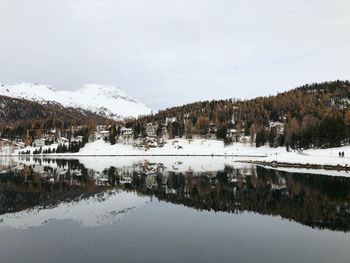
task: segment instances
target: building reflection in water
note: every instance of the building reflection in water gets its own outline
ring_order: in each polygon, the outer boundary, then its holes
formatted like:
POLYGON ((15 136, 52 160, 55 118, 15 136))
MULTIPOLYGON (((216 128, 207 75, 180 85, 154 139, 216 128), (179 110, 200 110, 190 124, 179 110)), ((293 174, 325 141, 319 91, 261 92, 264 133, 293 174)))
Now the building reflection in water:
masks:
POLYGON ((185 171, 176 171, 173 166, 171 170, 161 163, 152 163, 147 161, 137 162, 129 166, 117 167, 112 166, 101 171, 86 168, 78 160, 64 160, 38 159, 33 162, 23 159, 15 164, 2 166, 0 177, 0 214, 12 213, 33 208, 39 209, 53 207, 62 202, 69 202, 76 201, 113 190, 132 191, 143 196, 147 196, 175 204, 179 204, 199 210, 218 211, 233 213, 241 213, 247 211, 266 215, 277 216, 297 222, 307 226, 346 232, 350 230, 350 178, 319 175, 281 172, 252 165, 238 166, 225 166, 223 170, 211 171, 197 171, 189 169, 185 171))

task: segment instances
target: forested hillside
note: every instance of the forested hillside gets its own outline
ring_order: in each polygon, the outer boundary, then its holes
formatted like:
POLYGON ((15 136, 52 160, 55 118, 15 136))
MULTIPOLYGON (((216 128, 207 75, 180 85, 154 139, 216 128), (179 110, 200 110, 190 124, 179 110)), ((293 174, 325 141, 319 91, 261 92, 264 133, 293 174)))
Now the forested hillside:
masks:
POLYGON ((79 125, 86 124, 90 122, 101 123, 106 122, 105 118, 89 111, 76 108, 65 107, 60 104, 49 102, 44 104, 22 99, 17 99, 4 96, 0 96, 0 130, 4 136, 13 137, 10 135, 22 135, 26 134, 27 129, 44 129, 61 128, 63 129, 75 125, 79 125))
POLYGON ((197 102, 160 111, 156 114, 144 117, 130 124, 140 130, 146 123, 155 122, 164 124, 172 136, 191 135, 196 134, 203 135, 209 132, 211 126, 216 126, 216 136, 220 139, 226 139, 227 130, 232 129, 241 130, 246 135, 256 138, 256 145, 259 146, 268 142, 272 146, 285 145, 294 148, 302 147, 304 148, 337 146, 348 143, 350 134, 350 83, 346 80, 307 85, 285 92, 273 96, 261 97, 249 100, 236 100, 232 99, 197 102), (274 122, 280 123, 283 128, 278 130, 276 126, 270 124, 274 122), (173 121, 168 122, 169 118, 173 121))

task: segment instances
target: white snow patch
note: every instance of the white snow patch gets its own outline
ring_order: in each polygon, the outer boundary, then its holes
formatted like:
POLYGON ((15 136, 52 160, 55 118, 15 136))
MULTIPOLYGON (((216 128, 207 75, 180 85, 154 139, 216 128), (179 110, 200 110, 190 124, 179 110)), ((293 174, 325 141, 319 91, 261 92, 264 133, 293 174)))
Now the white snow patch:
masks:
POLYGON ((109 143, 102 140, 98 140, 94 142, 86 144, 85 147, 81 149, 79 153, 74 154, 77 155, 141 155, 145 156, 150 155, 203 155, 209 156, 222 155, 237 155, 260 156, 266 156, 278 152, 285 151, 285 148, 270 148, 266 146, 257 148, 248 144, 246 145, 239 143, 235 143, 226 147, 222 141, 216 140, 196 139, 192 140, 184 139, 173 139, 168 141, 163 147, 151 148, 147 150, 136 148, 131 145, 118 144, 112 145, 109 143))

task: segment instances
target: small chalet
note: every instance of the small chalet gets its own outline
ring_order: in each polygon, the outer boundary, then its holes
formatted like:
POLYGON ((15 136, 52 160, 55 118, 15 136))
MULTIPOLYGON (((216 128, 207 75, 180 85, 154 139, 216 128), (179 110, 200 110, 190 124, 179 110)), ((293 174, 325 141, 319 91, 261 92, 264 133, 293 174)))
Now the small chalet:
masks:
POLYGON ((69 142, 69 140, 67 138, 63 137, 59 137, 57 140, 58 144, 64 144, 69 142))
POLYGON ((97 139, 108 139, 109 137, 109 131, 107 130, 103 130, 99 131, 97 135, 97 139))
POLYGON ((148 137, 156 137, 157 133, 157 128, 154 124, 153 126, 153 123, 148 123, 146 126, 146 133, 148 137))
POLYGON ((37 147, 41 147, 45 146, 45 140, 41 138, 39 139, 35 139, 33 143, 34 146, 37 147))
POLYGON ((239 142, 243 134, 243 131, 242 130, 232 129, 228 129, 227 132, 227 138, 232 139, 232 141, 237 142, 239 142))
POLYGON ((280 122, 269 122, 269 127, 271 128, 275 127, 277 131, 277 134, 282 135, 284 132, 284 123, 280 122))
POLYGON ((71 142, 81 143, 83 140, 83 136, 75 136, 77 137, 73 137, 71 140, 71 142))
POLYGON ((120 130, 121 136, 123 139, 124 140, 129 140, 133 139, 133 129, 131 128, 122 127, 120 130))
POLYGON ((209 133, 216 133, 217 129, 217 127, 212 121, 209 125, 209 133))

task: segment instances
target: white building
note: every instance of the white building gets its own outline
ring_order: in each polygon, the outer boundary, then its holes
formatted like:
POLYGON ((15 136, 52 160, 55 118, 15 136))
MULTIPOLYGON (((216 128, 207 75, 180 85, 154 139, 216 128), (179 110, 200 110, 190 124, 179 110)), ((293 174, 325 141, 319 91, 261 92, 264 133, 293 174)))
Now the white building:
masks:
POLYGON ((63 137, 59 137, 57 140, 58 144, 64 144, 69 142, 69 140, 67 138, 63 137))
POLYGON ((25 148, 26 145, 25 144, 23 141, 18 141, 16 144, 17 147, 21 149, 24 148, 25 148))
POLYGON ((166 117, 165 122, 166 127, 169 123, 172 123, 176 121, 178 119, 175 117, 166 117))
POLYGON ((133 138, 133 129, 131 128, 122 127, 120 131, 121 135, 124 140, 129 140, 133 138))
POLYGON ((83 139, 83 136, 77 136, 73 138, 72 137, 71 142, 81 143, 83 139))
POLYGON ((233 140, 234 142, 238 142, 240 141, 242 136, 243 136, 244 132, 243 130, 232 129, 228 129, 227 132, 227 138, 229 138, 233 140))
POLYGON ((107 130, 102 130, 98 132, 97 135, 97 139, 108 139, 109 137, 109 131, 107 130))
POLYGON ((153 126, 153 123, 148 123, 146 127, 146 133, 148 137, 156 137, 157 133, 157 128, 154 124, 153 126))
POLYGON ((278 134, 280 135, 284 133, 284 123, 280 122, 269 122, 269 127, 271 128, 275 127, 277 131, 277 135, 278 134))
POLYGON ((45 146, 45 140, 43 139, 35 139, 33 143, 34 146, 37 147, 41 147, 45 146))

